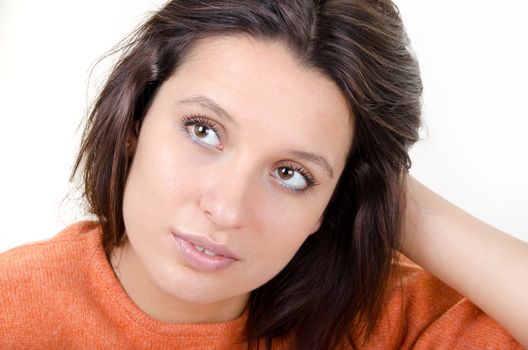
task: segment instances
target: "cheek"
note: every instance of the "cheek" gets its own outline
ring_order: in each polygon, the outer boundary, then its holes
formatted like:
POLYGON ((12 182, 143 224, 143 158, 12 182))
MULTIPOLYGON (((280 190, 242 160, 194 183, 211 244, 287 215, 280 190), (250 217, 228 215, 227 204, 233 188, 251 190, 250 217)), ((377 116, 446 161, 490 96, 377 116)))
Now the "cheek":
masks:
POLYGON ((292 259, 311 232, 310 229, 313 225, 308 225, 306 216, 303 218, 295 213, 292 215, 282 212, 273 217, 271 212, 264 229, 254 235, 251 244, 251 257, 249 266, 245 266, 245 272, 248 276, 248 280, 255 280, 256 287, 266 283, 277 275, 292 259))
MULTIPOLYGON (((259 251, 258 255, 261 259, 262 269, 268 269, 268 273, 278 273, 283 267, 287 265, 308 237, 318 229, 324 211, 331 195, 331 189, 328 189, 327 193, 308 193, 300 195, 301 197, 292 201, 284 200, 271 203, 261 202, 267 205, 259 212, 261 216, 259 220, 262 224, 260 232, 263 233, 260 237, 256 237, 256 243, 255 248, 259 251)), ((270 278, 274 276, 267 275, 270 278)))
POLYGON ((146 137, 139 143, 127 177, 123 201, 123 211, 125 224, 137 221, 143 221, 142 226, 157 222, 162 223, 166 221, 165 216, 169 215, 175 203, 175 198, 183 198, 186 189, 190 188, 188 183, 193 175, 186 169, 193 169, 185 160, 176 153, 171 151, 172 147, 150 137, 146 137))
POLYGON ((131 172, 136 179, 135 183, 138 183, 146 192, 147 188, 152 194, 162 198, 178 198, 187 189, 191 188, 191 184, 196 181, 196 176, 201 172, 194 156, 185 147, 189 147, 180 141, 174 141, 174 136, 167 135, 165 136, 160 136, 160 141, 146 140, 145 145, 136 156, 131 172))
MULTIPOLYGON (((317 205, 294 205, 283 201, 284 205, 261 207, 259 221, 262 227, 257 231, 261 233, 260 237, 255 237, 256 247, 261 251, 263 256, 272 257, 283 261, 290 260, 309 235, 313 233, 324 209, 317 205)), ((260 202, 265 204, 265 201, 260 202)))

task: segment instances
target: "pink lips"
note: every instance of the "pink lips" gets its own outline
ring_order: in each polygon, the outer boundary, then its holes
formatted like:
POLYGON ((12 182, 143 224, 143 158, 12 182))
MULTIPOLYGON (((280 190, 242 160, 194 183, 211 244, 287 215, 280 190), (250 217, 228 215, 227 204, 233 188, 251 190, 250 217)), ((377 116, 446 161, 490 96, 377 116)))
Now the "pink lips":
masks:
POLYGON ((182 256, 190 266, 196 269, 206 271, 215 271, 229 266, 233 263, 239 260, 227 247, 213 243, 208 238, 201 236, 197 236, 180 233, 172 233, 174 239, 178 250, 182 256), (213 253, 216 255, 209 255, 201 251, 204 247, 210 254, 213 253))

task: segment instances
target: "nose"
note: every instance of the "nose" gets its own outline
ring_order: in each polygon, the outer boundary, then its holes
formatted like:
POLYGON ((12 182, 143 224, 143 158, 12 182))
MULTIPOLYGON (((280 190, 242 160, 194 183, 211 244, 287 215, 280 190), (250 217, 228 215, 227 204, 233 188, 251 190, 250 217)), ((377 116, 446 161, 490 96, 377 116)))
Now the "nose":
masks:
POLYGON ((253 190, 251 186, 255 186, 255 172, 247 165, 239 161, 226 163, 220 167, 216 167, 205 176, 209 178, 206 186, 201 189, 199 200, 199 207, 202 212, 218 231, 230 229, 234 229, 242 227, 250 215, 253 190))

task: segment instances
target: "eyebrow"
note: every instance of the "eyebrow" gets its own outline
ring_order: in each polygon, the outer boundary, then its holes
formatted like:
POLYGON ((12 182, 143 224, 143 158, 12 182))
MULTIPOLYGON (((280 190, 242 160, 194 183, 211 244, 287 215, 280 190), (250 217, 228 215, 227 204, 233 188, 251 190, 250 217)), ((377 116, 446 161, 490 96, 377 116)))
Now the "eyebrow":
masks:
POLYGON ((218 104, 214 101, 207 97, 203 95, 194 96, 178 101, 178 105, 192 104, 196 104, 211 111, 224 119, 237 126, 237 123, 233 117, 218 104))
POLYGON ((299 151, 295 150, 290 152, 293 156, 309 161, 318 165, 324 169, 326 171, 330 178, 333 178, 334 174, 333 168, 332 168, 327 160, 322 156, 315 154, 307 152, 299 151))
MULTIPOLYGON (((232 124, 237 125, 237 123, 233 117, 218 104, 211 99, 203 95, 198 95, 183 99, 178 102, 178 105, 192 104, 196 104, 211 111, 221 117, 227 120, 232 124)), ((321 167, 326 171, 330 178, 333 178, 334 172, 328 161, 322 156, 312 153, 298 150, 294 150, 289 152, 293 157, 297 157, 304 160, 311 162, 321 167)))

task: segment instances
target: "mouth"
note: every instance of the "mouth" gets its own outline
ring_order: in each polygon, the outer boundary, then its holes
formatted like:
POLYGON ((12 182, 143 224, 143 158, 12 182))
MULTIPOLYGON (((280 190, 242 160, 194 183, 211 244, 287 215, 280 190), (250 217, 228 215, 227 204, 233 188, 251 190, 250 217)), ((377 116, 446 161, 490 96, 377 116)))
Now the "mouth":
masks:
POLYGON ((193 268, 204 271, 213 271, 225 268, 240 260, 236 255, 229 250, 225 245, 218 244, 211 241, 205 236, 198 236, 181 233, 172 233, 177 249, 186 262, 193 268))
POLYGON ((177 236, 191 243, 196 249, 205 254, 211 256, 222 256, 236 260, 241 260, 224 244, 217 243, 211 240, 208 236, 202 235, 197 235, 180 232, 172 232, 173 236, 177 236))

